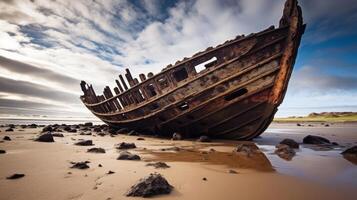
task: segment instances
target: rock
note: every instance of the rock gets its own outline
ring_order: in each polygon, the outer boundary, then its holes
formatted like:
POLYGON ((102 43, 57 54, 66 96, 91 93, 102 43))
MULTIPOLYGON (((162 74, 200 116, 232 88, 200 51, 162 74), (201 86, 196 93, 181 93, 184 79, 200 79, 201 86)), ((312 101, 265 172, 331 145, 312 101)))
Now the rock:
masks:
POLYGON ((87 152, 94 153, 106 153, 105 149, 101 148, 91 148, 87 150, 87 152))
POLYGON ((131 149, 136 148, 136 147, 135 143, 129 143, 123 142, 118 144, 117 144, 116 148, 119 149, 131 149))
POLYGON ((53 130, 52 126, 48 125, 49 126, 45 126, 42 130, 42 132, 52 132, 53 130))
POLYGON ((26 175, 24 174, 20 174, 16 173, 8 177, 5 178, 7 179, 17 179, 22 178, 26 175))
POLYGON ((117 131, 117 129, 113 128, 109 128, 108 130, 108 134, 109 133, 113 135, 115 135, 117 131))
POLYGON ((3 140, 10 141, 11 141, 11 138, 9 136, 5 136, 4 135, 3 140))
POLYGON ((327 127, 331 126, 328 124, 323 125, 326 127, 327 127))
POLYGON ((102 136, 102 137, 106 135, 104 132, 98 132, 97 135, 102 136))
POLYGON ((65 126, 63 129, 63 130, 68 132, 71 131, 71 127, 69 126, 65 126))
POLYGON ((130 132, 128 131, 130 130, 126 128, 122 128, 118 130, 117 129, 116 134, 122 134, 130 132))
POLYGON ((80 135, 92 135, 92 133, 90 132, 81 132, 80 135))
POLYGON ((295 156, 295 151, 289 146, 285 144, 280 144, 278 145, 277 146, 277 150, 276 148, 275 152, 279 157, 289 161, 295 156))
POLYGON ((164 148, 162 148, 161 151, 181 151, 181 149, 182 148, 178 147, 174 146, 176 147, 164 148))
POLYGON ((243 144, 239 144, 235 149, 234 152, 237 153, 242 154, 249 157, 253 154, 254 154, 260 151, 258 147, 253 143, 241 143, 243 144))
POLYGON ((9 128, 4 131, 8 132, 13 132, 14 131, 13 128, 9 128))
POLYGON ((155 173, 156 174, 151 174, 147 177, 140 179, 136 184, 132 186, 128 192, 127 191, 126 196, 132 196, 139 197, 137 196, 144 197, 150 197, 156 195, 165 194, 169 194, 172 190, 173 188, 163 176, 155 173))
POLYGON ((299 144, 295 141, 291 139, 285 139, 281 141, 280 144, 284 144, 287 145, 292 148, 298 149, 299 148, 299 144))
POLYGON ((117 159, 118 160, 141 160, 140 156, 139 156, 135 154, 133 154, 127 151, 124 151, 120 152, 120 153, 117 159))
POLYGON ((90 163, 89 161, 85 161, 83 162, 72 162, 70 163, 74 165, 71 166, 71 168, 82 169, 88 169, 89 167, 90 166, 86 164, 90 163))
POLYGON ((78 141, 80 142, 75 143, 75 145, 82 146, 92 146, 93 144, 92 140, 81 140, 83 141, 78 141))
POLYGON ((32 124, 27 127, 31 128, 37 128, 39 126, 36 124, 32 124))
POLYGON ((54 142, 54 139, 51 133, 49 132, 44 134, 43 134, 39 136, 35 139, 35 141, 42 142, 54 142))
POLYGON ((299 123, 295 124, 298 126, 303 126, 299 123))
POLYGON ((234 170, 231 169, 227 172, 233 174, 238 174, 238 172, 234 170))
POLYGON ((174 133, 172 136, 172 140, 182 140, 183 138, 181 134, 179 133, 174 133))
POLYGON ((4 150, 0 150, 0 154, 5 154, 7 152, 4 150))
POLYGON ((64 137, 64 135, 60 133, 52 133, 52 136, 55 137, 64 137))
POLYGON ((106 174, 111 175, 109 174, 114 174, 116 172, 109 170, 106 174))
POLYGON ((8 127, 14 129, 15 127, 15 125, 13 124, 9 124, 8 127))
POLYGON ((103 130, 99 127, 96 127, 92 130, 95 132, 101 132, 103 130))
POLYGON ((139 135, 135 130, 131 130, 128 134, 130 136, 138 136, 139 135))
POLYGON ((23 129, 27 128, 27 125, 21 125, 20 127, 23 129))
POLYGON ((86 122, 84 125, 84 126, 89 127, 93 126, 93 123, 91 122, 86 122))
POLYGON ((202 178, 203 181, 207 181, 207 178, 205 177, 202 178))
POLYGON ((145 166, 152 166, 156 168, 156 169, 161 168, 163 169, 170 168, 170 166, 163 162, 156 162, 154 163, 149 163, 145 166))
POLYGON ((98 167, 102 167, 102 164, 98 164, 98 167))
POLYGON ((74 129, 70 128, 72 129, 67 130, 67 132, 74 133, 78 132, 76 131, 78 130, 74 129))
POLYGON ((198 140, 196 141, 199 142, 211 142, 210 138, 207 136, 200 136, 198 140))
POLYGON ((138 140, 145 140, 145 138, 140 137, 138 138, 136 139, 138 140))
POLYGON ((353 146, 353 147, 347 149, 342 152, 341 154, 346 155, 353 155, 357 157, 357 146, 353 146))
POLYGON ((303 138, 303 143, 306 144, 330 144, 330 141, 328 139, 318 136, 309 135, 303 138))

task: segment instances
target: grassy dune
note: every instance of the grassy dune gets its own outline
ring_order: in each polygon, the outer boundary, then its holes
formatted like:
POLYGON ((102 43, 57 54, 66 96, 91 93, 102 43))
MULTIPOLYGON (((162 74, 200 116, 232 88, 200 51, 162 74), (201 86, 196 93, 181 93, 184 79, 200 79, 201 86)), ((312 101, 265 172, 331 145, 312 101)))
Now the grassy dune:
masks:
POLYGON ((274 122, 357 122, 357 113, 353 112, 325 112, 321 113, 312 113, 307 116, 301 117, 295 117, 295 116, 284 118, 274 118, 274 122))

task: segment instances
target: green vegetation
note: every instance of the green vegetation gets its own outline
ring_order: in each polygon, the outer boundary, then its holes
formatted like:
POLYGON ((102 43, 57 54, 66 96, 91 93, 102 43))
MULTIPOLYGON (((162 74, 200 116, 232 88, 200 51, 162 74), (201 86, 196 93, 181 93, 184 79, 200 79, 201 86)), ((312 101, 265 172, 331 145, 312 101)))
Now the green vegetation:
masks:
POLYGON ((295 117, 295 116, 284 118, 274 118, 274 122, 357 122, 357 112, 324 112, 322 113, 312 113, 307 116, 301 117, 295 117))

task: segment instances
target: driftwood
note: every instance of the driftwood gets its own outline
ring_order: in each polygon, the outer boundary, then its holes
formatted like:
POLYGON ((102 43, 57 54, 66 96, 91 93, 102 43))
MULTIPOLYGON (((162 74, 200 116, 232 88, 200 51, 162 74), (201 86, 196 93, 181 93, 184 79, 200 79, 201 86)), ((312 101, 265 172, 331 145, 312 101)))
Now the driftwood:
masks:
POLYGON ((114 90, 115 96, 109 87, 104 88, 103 95, 97 96, 91 86, 82 81, 81 87, 84 94, 80 97, 85 106, 95 115, 110 126, 118 128, 127 128, 148 133, 167 135, 177 132, 183 133, 186 137, 204 135, 211 137, 215 137, 231 139, 251 139, 258 136, 268 127, 284 97, 296 57, 301 38, 305 28, 303 23, 301 9, 298 5, 297 0, 287 0, 278 29, 272 26, 263 31, 245 36, 239 36, 215 47, 210 47, 205 50, 166 67, 159 73, 155 75, 150 72, 146 77, 143 73, 139 75, 140 81, 132 76, 128 68, 125 74, 126 82, 121 74, 116 82, 117 86, 114 90))

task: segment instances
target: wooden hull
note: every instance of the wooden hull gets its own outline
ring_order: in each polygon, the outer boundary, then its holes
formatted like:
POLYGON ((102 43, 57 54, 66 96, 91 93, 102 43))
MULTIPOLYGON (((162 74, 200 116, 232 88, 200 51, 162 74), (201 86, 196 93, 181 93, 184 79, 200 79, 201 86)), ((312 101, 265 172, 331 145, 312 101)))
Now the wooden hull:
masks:
POLYGON ((118 128, 127 128, 154 134, 169 135, 176 131, 182 133, 189 137, 207 135, 211 137, 242 140, 248 140, 258 136, 268 127, 284 97, 302 35, 305 27, 302 23, 301 11, 295 0, 288 0, 285 6, 283 17, 277 29, 271 28, 246 37, 238 37, 214 48, 210 48, 203 52, 168 67, 162 72, 148 79, 143 78, 141 83, 133 81, 129 71, 126 75, 132 88, 114 96, 107 90, 106 99, 94 98, 90 88, 81 87, 85 94, 81 98, 83 102, 92 113, 109 125, 118 128), (214 57, 218 60, 207 65, 205 70, 199 73, 195 70, 195 66, 214 57), (162 84, 162 80, 166 81, 166 85, 162 84), (187 74, 182 73, 183 68, 187 74))

